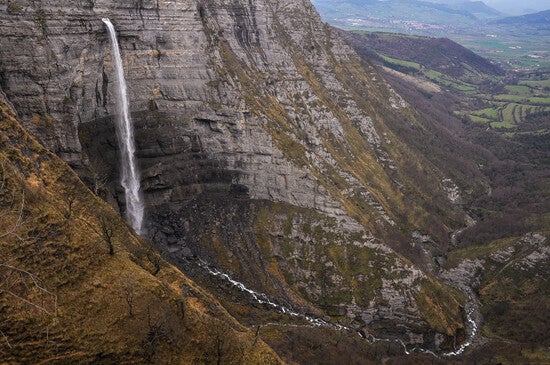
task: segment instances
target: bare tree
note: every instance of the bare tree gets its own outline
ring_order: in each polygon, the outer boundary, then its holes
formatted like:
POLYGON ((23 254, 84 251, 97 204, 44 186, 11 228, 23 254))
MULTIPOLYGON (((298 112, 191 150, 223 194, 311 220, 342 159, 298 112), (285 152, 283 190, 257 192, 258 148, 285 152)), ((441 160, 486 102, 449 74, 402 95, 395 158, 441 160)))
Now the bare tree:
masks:
POLYGON ((114 244, 113 242, 114 230, 111 223, 103 216, 102 215, 99 219, 100 227, 100 233, 103 239, 107 244, 109 249, 109 253, 110 255, 114 255, 114 244))
POLYGON ((120 280, 121 280, 121 285, 122 289, 121 296, 128 305, 128 314, 130 317, 134 317, 134 307, 135 293, 133 281, 130 275, 123 275, 120 280))
POLYGON ((114 242, 113 238, 115 234, 113 223, 104 216, 98 217, 99 225, 92 224, 83 218, 79 219, 90 228, 91 228, 93 232, 97 235, 107 244, 109 251, 110 256, 115 254, 114 247, 114 242))
POLYGON ((156 352, 157 348, 162 341, 166 341, 169 337, 169 332, 165 323, 160 319, 162 318, 153 319, 151 315, 151 311, 148 305, 147 311, 147 315, 148 331, 142 343, 143 351, 143 356, 147 362, 151 362, 156 352))
MULTIPOLYGON (((3 295, 14 298, 18 302, 25 304, 42 314, 54 317, 57 316, 57 296, 52 292, 46 289, 42 282, 36 275, 13 264, 14 259, 10 259, 0 245, 0 296, 3 295)), ((13 239, 21 243, 25 242, 31 239, 30 237, 24 237, 21 232, 25 222, 24 212, 25 202, 25 197, 24 190, 21 190, 19 198, 15 188, 11 188, 8 179, 7 173, 4 164, 0 163, 0 222, 7 222, 6 226, 0 226, 0 241, 7 241, 13 239)), ((0 330, 0 334, 6 345, 12 349, 8 336, 4 332, 0 330)))
POLYGON ((65 212, 64 213, 65 218, 67 219, 71 218, 76 200, 76 193, 74 189, 70 189, 64 194, 63 198, 67 206, 67 208, 65 212))
POLYGON ((129 315, 131 318, 134 314, 133 312, 134 304, 134 300, 135 296, 133 287, 124 286, 123 288, 123 292, 125 300, 129 308, 129 315))
POLYGON ((110 178, 112 174, 113 169, 111 165, 107 163, 105 158, 102 158, 100 154, 93 154, 89 161, 92 168, 93 176, 93 190, 95 194, 99 196, 104 197, 108 190, 107 185, 110 178))

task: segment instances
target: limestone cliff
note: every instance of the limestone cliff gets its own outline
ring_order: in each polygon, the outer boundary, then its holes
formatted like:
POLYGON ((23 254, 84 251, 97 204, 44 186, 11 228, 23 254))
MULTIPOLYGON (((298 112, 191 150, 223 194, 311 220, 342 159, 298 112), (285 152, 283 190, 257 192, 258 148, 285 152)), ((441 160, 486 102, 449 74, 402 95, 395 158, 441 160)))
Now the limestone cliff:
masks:
POLYGON ((195 273, 190 257, 196 257, 229 273, 251 287, 300 310, 323 315, 359 329, 431 348, 449 345, 434 332, 453 337, 463 329, 460 297, 426 273, 434 266, 429 257, 445 249, 450 231, 461 225, 465 215, 447 197, 449 181, 442 171, 398 139, 396 129, 410 128, 425 136, 429 135, 416 114, 370 65, 359 58, 318 16, 308 0, 259 1, 229 0, 201 1, 128 0, 120 1, 16 1, 0 4, 2 46, 0 50, 0 84, 28 129, 53 151, 74 167, 93 190, 117 206, 122 206, 117 181, 116 145, 112 124, 114 111, 112 69, 108 38, 101 17, 109 17, 117 28, 129 87, 146 203, 148 235, 170 258, 195 273), (411 235, 418 230, 432 239, 416 243, 411 235))

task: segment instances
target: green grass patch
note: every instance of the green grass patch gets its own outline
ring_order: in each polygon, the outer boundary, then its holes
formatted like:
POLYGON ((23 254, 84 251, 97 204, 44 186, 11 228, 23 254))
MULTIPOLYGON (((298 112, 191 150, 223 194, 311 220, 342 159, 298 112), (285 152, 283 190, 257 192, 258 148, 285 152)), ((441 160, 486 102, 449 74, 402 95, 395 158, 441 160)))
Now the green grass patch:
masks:
POLYGON ((536 104, 541 104, 550 105, 550 97, 531 97, 527 100, 530 102, 536 104))
POLYGON ((506 85, 505 88, 509 93, 513 94, 524 95, 528 95, 532 92, 532 88, 528 86, 524 85, 506 85))
POLYGON ((516 110, 520 104, 510 103, 502 110, 501 115, 501 120, 496 123, 492 123, 491 125, 498 128, 500 127, 509 128, 513 127, 516 123, 517 112, 516 110))
POLYGON ((520 95, 504 94, 499 95, 494 96, 494 97, 495 100, 512 102, 525 102, 529 99, 524 96, 520 95))
POLYGON ((422 71, 426 77, 435 82, 458 90, 468 94, 477 93, 477 89, 474 85, 450 79, 449 77, 437 71, 433 70, 422 71))
POLYGON ((402 68, 406 68, 411 69, 416 71, 420 71, 423 67, 419 64, 414 62, 397 59, 393 58, 383 55, 381 55, 388 67, 393 68, 392 66, 397 66, 401 69, 402 68))
POLYGON ((546 87, 550 87, 550 79, 546 80, 522 80, 517 83, 520 85, 524 85, 529 87, 538 89, 542 89, 546 87))
POLYGON ((474 115, 480 117, 486 118, 495 119, 499 118, 499 110, 495 108, 487 108, 479 110, 478 110, 472 113, 474 115))
POLYGON ((499 129, 500 128, 510 129, 515 127, 515 125, 508 122, 503 121, 501 122, 493 122, 489 125, 491 125, 491 127, 499 129))
POLYGON ((526 103, 539 104, 550 105, 550 97, 527 97, 523 95, 503 94, 499 95, 495 95, 494 99, 500 101, 517 102, 526 103))
POLYGON ((491 122, 491 119, 489 119, 475 115, 471 114, 470 113, 469 117, 473 122, 482 123, 487 123, 491 122))

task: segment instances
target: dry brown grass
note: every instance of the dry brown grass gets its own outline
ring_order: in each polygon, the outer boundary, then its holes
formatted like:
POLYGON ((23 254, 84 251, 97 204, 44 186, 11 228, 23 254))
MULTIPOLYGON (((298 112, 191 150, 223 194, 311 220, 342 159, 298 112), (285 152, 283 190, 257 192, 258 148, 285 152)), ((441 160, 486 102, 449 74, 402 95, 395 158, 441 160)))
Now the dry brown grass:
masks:
POLYGON ((242 326, 227 313, 215 299, 158 256, 149 244, 138 237, 113 209, 89 191, 67 165, 39 145, 19 124, 6 106, 0 102, 0 188, 0 332, 0 358, 8 363, 75 362, 108 361, 119 363, 206 363, 220 360, 224 363, 281 363, 279 357, 250 331, 242 326), (192 294, 186 297, 182 293, 183 286, 192 294), (105 225, 110 233, 105 235, 105 225))

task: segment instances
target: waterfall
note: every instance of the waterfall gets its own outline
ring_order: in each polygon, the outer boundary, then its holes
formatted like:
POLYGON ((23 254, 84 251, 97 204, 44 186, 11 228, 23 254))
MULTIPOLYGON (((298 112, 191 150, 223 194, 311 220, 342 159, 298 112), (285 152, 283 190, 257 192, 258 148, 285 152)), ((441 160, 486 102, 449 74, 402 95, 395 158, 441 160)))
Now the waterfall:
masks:
POLYGON ((116 126, 117 136, 121 158, 121 184, 125 191, 126 211, 126 217, 128 221, 138 234, 140 234, 143 219, 144 209, 144 205, 142 196, 140 192, 140 178, 135 156, 135 143, 134 139, 133 126, 129 111, 129 104, 123 66, 115 28, 108 18, 101 19, 106 25, 108 29, 110 37, 112 51, 112 55, 115 66, 117 86, 116 97, 117 115, 116 126))

